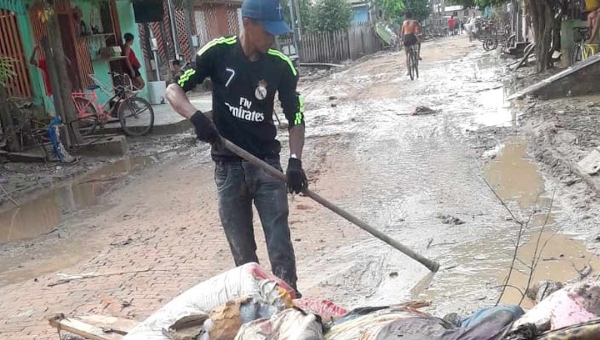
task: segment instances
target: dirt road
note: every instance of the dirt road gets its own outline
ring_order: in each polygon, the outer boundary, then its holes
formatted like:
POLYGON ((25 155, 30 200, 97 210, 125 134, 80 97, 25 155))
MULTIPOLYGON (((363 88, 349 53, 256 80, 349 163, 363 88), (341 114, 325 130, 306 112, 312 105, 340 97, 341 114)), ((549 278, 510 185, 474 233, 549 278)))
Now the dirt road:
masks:
MULTIPOLYGON (((543 262, 540 272, 569 278, 575 273, 569 261, 581 269, 592 257, 579 242, 553 233, 560 226, 574 222, 568 207, 556 198, 546 231, 540 230, 556 183, 544 180, 535 165, 526 158, 526 144, 517 127, 518 108, 510 109, 504 101, 501 74, 492 55, 482 56, 480 47, 459 36, 424 44, 420 80, 412 81, 404 76, 403 53, 381 53, 321 79, 301 82, 307 110, 307 141, 304 161, 312 189, 397 238, 405 244, 442 264, 440 272, 430 282, 427 270, 304 197, 292 197, 290 222, 298 260, 299 286, 304 295, 330 299, 349 308, 360 305, 392 303, 411 298, 432 299, 437 314, 453 311, 459 313, 494 304, 511 260, 513 244, 519 228, 482 179, 487 179, 520 219, 527 220, 532 208, 539 207, 522 239, 528 241, 538 233, 552 238, 543 256, 556 256, 556 261, 543 262), (411 116, 417 106, 426 106, 435 112, 411 116)), ((95 197, 77 213, 35 239, 13 241, 0 246, 0 331, 6 339, 44 339, 56 336, 43 319, 54 313, 77 314, 100 313, 142 320, 180 292, 234 265, 218 219, 212 162, 204 145, 149 158, 131 159, 57 194, 53 202, 86 197, 95 197), (52 287, 46 285, 58 281, 57 273, 79 274, 91 272, 110 275, 74 281, 52 287), (115 181, 113 175, 126 173, 124 177, 115 181)), ((48 216, 37 216, 27 223, 33 227, 47 224, 48 216)), ((259 256, 268 267, 263 239, 259 242, 259 256)), ((518 271, 510 282, 515 286, 526 284, 518 271)), ((531 249, 525 247, 520 251, 524 261, 531 258, 531 249)), ((518 302, 518 296, 510 292, 503 301, 518 302)))

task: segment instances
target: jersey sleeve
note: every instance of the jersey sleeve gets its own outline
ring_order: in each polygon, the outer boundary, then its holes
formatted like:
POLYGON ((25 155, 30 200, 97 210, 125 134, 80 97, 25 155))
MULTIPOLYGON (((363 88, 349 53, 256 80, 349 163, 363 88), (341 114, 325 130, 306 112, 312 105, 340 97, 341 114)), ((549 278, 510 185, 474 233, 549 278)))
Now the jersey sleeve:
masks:
POLYGON ((212 72, 215 61, 218 57, 218 45, 211 42, 206 45, 198 51, 195 59, 195 63, 194 67, 184 70, 182 74, 175 78, 175 82, 186 92, 190 91, 195 88, 195 86, 203 82, 206 77, 210 77, 212 72))
POLYGON ((285 63, 282 68, 283 75, 278 89, 280 102, 285 116, 289 124, 289 129, 299 125, 304 125, 305 122, 304 117, 304 104, 302 96, 297 92, 298 74, 291 60, 281 52, 276 51, 269 54, 277 53, 278 55, 285 63))

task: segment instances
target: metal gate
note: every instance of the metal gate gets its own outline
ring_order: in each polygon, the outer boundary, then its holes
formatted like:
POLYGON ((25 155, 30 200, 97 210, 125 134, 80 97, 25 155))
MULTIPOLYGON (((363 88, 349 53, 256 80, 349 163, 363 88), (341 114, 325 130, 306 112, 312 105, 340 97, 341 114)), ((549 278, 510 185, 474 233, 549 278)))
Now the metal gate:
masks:
POLYGON ((13 65, 16 76, 9 80, 7 85, 9 96, 21 98, 32 98, 32 92, 27 63, 27 58, 24 51, 20 32, 19 31, 16 15, 11 11, 0 9, 0 54, 14 59, 13 65))
POLYGON ((236 3, 219 4, 215 3, 206 3, 194 8, 194 16, 197 34, 199 35, 199 41, 201 47, 213 39, 230 35, 235 35, 239 33, 238 14, 237 10, 241 6, 236 3))

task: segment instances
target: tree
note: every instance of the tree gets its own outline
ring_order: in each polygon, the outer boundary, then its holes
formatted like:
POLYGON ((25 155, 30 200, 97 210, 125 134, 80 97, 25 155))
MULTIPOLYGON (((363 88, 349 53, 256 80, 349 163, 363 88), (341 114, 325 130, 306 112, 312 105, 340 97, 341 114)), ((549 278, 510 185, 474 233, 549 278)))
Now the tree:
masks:
POLYGON ((375 5, 381 12, 383 20, 395 24, 398 26, 402 23, 404 15, 405 8, 404 1, 392 0, 375 0, 375 5))
POLYGON ((312 31, 327 32, 332 32, 347 29, 350 25, 352 14, 352 9, 349 3, 345 0, 319 0, 312 6, 311 17, 312 15, 311 25, 312 31))
POLYGON ((415 19, 422 21, 428 18, 431 12, 429 5, 427 0, 375 0, 375 6, 379 8, 382 12, 384 20, 399 27, 404 20, 404 14, 406 11, 410 11, 415 19))
POLYGON ((460 5, 466 8, 476 8, 474 7, 484 8, 490 6, 496 6, 504 4, 510 2, 510 0, 451 0, 451 3, 455 5, 460 5))
POLYGON ((535 43, 536 67, 536 72, 543 72, 552 66, 552 55, 554 50, 559 47, 561 23, 562 17, 556 13, 560 13, 566 5, 566 1, 564 2, 556 0, 526 0, 527 11, 530 15, 533 29, 535 43))
POLYGON ((422 21, 428 18, 431 14, 431 10, 426 0, 404 0, 404 4, 405 12, 410 11, 413 15, 416 20, 422 21))
POLYGON ((298 4, 300 15, 300 19, 302 31, 303 32, 311 31, 313 28, 313 6, 309 0, 298 0, 298 4))

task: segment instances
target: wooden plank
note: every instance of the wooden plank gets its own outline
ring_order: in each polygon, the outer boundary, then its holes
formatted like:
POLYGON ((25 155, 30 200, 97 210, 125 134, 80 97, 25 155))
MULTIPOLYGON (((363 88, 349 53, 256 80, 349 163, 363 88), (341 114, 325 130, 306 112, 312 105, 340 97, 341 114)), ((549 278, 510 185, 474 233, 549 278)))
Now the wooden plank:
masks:
POLYGON ((120 334, 126 334, 132 330, 139 322, 135 320, 121 318, 112 316, 100 315, 89 315, 85 316, 76 317, 85 323, 104 329, 112 329, 115 333, 120 334))
POLYGON ((64 331, 92 340, 118 340, 123 338, 120 334, 110 333, 105 332, 103 329, 88 324, 72 318, 67 318, 62 314, 60 314, 48 319, 50 325, 60 331, 64 331))

